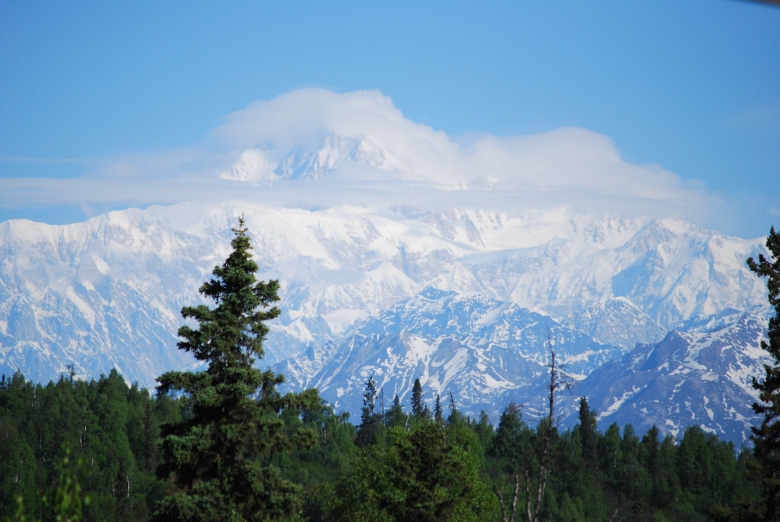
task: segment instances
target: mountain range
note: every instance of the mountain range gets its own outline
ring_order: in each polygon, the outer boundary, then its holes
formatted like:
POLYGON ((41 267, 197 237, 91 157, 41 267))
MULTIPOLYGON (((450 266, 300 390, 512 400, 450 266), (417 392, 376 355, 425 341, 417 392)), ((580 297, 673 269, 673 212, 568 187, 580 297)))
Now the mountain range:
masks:
MULTIPOLYGON (((572 424, 574 399, 586 394, 602 423, 654 424, 673 435, 692 422, 740 444, 745 439, 747 426, 754 421, 749 406, 756 399, 749 377, 760 374, 765 355, 757 347, 768 317, 765 284, 746 268, 745 259, 765 251, 762 238, 743 240, 705 229, 679 217, 642 217, 577 211, 566 208, 495 210, 488 208, 425 208, 397 205, 278 206, 238 200, 220 203, 189 203, 110 212, 79 223, 55 226, 17 219, 0 223, 0 374, 22 370, 28 378, 45 382, 72 368, 78 376, 94 377, 115 367, 129 380, 151 388, 166 369, 197 368, 195 361, 176 348, 181 306, 202 303, 196 290, 227 254, 237 216, 244 214, 262 279, 280 279, 282 316, 273 324, 261 365, 272 366, 286 374, 290 389, 316 385, 335 407, 358 413, 364 382, 373 374, 388 401, 396 394, 407 399, 414 378, 420 378, 430 402, 436 394, 452 397, 465 413, 476 416, 483 409, 495 420, 510 399, 523 404, 530 419, 540 413, 550 345, 556 350, 567 376, 576 383, 570 395, 561 398, 561 422, 572 424)), ((317 182, 345 164, 394 172, 401 180, 411 171, 393 152, 368 137, 331 136, 316 151, 296 150, 273 161, 263 148, 249 149, 222 177, 253 183, 317 182)))

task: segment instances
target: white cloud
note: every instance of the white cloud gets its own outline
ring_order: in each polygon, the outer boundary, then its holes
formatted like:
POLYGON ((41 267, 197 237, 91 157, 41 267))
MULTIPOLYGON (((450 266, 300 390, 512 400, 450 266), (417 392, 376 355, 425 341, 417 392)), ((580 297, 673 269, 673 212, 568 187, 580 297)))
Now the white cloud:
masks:
POLYGON ((278 177, 274 172, 278 165, 268 160, 263 150, 251 148, 242 153, 237 162, 230 166, 231 167, 220 175, 220 178, 237 181, 273 181, 278 177))
POLYGON ((108 159, 100 167, 80 178, 58 179, 30 178, 0 178, 0 205, 10 206, 120 202, 135 205, 229 198, 247 198, 286 205, 389 204, 444 206, 483 206, 501 208, 567 206, 585 210, 632 212, 650 214, 680 214, 702 223, 720 206, 700 182, 687 182, 657 165, 634 165, 623 161, 610 138, 582 128, 566 128, 530 136, 499 137, 488 135, 453 137, 405 118, 390 98, 377 91, 361 91, 342 94, 322 89, 303 89, 253 104, 226 117, 202 145, 161 154, 108 159))

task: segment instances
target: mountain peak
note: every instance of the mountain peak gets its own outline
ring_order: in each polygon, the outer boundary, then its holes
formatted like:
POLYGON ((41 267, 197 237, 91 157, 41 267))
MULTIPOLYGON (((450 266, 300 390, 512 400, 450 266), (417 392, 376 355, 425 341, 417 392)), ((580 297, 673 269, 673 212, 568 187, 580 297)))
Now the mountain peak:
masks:
POLYGON ((418 295, 423 298, 430 300, 439 300, 445 297, 454 296, 456 293, 452 291, 446 291, 438 289, 432 286, 426 286, 418 295))
POLYGON ((268 184, 283 181, 317 181, 325 179, 344 166, 353 164, 389 174, 393 178, 402 177, 412 171, 396 154, 370 135, 352 135, 330 134, 315 147, 296 146, 288 151, 272 144, 254 147, 243 152, 237 161, 221 174, 222 179, 268 184))

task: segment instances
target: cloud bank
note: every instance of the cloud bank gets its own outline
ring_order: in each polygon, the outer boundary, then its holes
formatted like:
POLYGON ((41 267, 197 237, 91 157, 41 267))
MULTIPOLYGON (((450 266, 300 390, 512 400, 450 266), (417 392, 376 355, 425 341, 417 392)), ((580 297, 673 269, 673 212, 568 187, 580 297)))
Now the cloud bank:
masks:
POLYGON ((705 224, 721 206, 701 182, 687 182, 657 165, 636 165, 623 161, 614 143, 606 136, 581 128, 564 128, 536 135, 501 137, 485 134, 451 136, 405 118, 390 98, 377 91, 360 91, 341 94, 322 89, 303 89, 258 102, 228 116, 200 145, 159 154, 102 159, 92 170, 77 178, 0 178, 0 205, 8 207, 76 204, 144 206, 151 204, 170 204, 188 200, 205 201, 244 199, 286 206, 373 205, 413 205, 443 207, 484 207, 500 209, 542 208, 563 206, 577 210, 662 215, 677 214, 705 224))

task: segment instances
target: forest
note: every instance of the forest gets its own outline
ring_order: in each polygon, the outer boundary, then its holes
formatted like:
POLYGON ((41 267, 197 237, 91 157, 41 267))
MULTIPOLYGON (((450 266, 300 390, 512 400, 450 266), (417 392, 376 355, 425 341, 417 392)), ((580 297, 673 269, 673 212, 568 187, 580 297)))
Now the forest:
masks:
MULTIPOLYGON (((231 254, 199 291, 217 305, 185 307, 181 313, 200 327, 181 326, 179 347, 209 366, 202 372, 168 372, 160 376, 155 393, 129 384, 115 371, 91 381, 76 379, 73 370, 46 385, 30 382, 20 373, 0 378, 0 519, 23 521, 175 521, 309 520, 314 521, 621 521, 778 520, 778 383, 780 367, 767 367, 767 378, 755 381, 762 403, 755 407, 766 419, 753 433, 754 448, 739 448, 691 425, 677 438, 661 435, 655 426, 646 433, 613 424, 602 434, 584 396, 580 401, 579 423, 571 429, 560 429, 555 414, 555 398, 568 386, 550 349, 549 404, 544 418, 532 424, 525 420, 522 405, 509 403, 495 426, 484 412, 476 419, 461 414, 453 397, 433 395, 416 379, 408 406, 395 396, 389 409, 383 408, 373 376, 366 381, 361 418, 353 423, 348 414, 334 411, 313 389, 297 394, 279 392, 285 377, 257 367, 268 322, 278 316, 278 281, 257 282, 246 229, 240 219, 231 254)), ((780 235, 772 231, 767 243, 776 260, 749 260, 752 270, 769 277, 770 303, 780 308, 780 235)), ((770 321, 768 349, 780 363, 780 326, 776 317, 770 321)))
MULTIPOLYGON (((316 435, 312 445, 275 456, 275 463, 285 478, 300 487, 300 519, 310 520, 503 520, 497 490, 511 504, 515 473, 531 466, 537 480, 544 426, 533 428, 524 421, 520 407, 510 404, 495 428, 484 414, 477 420, 462 416, 452 401, 444 409, 439 402, 416 413, 406 412, 398 400, 384 413, 374 411, 376 390, 368 386, 365 414, 360 426, 353 426, 347 414, 337 414, 327 405, 304 411, 287 410, 283 415, 284 430, 291 434, 304 428, 316 435)), ((89 382, 66 376, 45 386, 28 381, 19 373, 0 382, 0 515, 13 519, 21 495, 26 513, 36 519, 53 520, 54 507, 43 502, 40 492, 52 498, 58 486, 66 448, 83 461, 78 473, 82 495, 90 501, 83 508, 84 521, 146 521, 171 485, 154 475, 159 458, 160 425, 182 420, 183 402, 168 395, 154 395, 135 386, 129 387, 116 371, 89 382)), ((704 520, 722 508, 756 501, 759 491, 746 475, 754 459, 750 450, 741 450, 692 425, 677 442, 668 436, 660 440, 657 428, 638 435, 629 424, 622 431, 615 423, 601 434, 584 400, 579 423, 573 430, 554 431, 549 453, 549 477, 538 519, 543 520, 704 520)))

